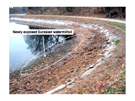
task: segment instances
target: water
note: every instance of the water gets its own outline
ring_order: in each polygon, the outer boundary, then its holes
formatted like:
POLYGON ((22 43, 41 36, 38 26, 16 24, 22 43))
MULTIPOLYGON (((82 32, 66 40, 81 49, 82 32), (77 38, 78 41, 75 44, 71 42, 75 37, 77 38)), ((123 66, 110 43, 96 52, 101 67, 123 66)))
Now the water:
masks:
POLYGON ((9 38, 9 59, 10 67, 9 65, 10 71, 13 71, 22 67, 23 67, 23 66, 26 62, 27 61, 33 57, 34 56, 31 52, 31 51, 27 49, 28 45, 24 40, 23 35, 10 35, 9 38))
MULTIPOLYGON (((25 63, 35 56, 36 54, 40 52, 44 49, 43 46, 43 38, 41 37, 44 37, 45 48, 49 47, 48 46, 52 45, 57 42, 61 42, 62 40, 65 41, 64 39, 68 36, 49 35, 25 35, 17 34, 19 35, 15 34, 10 34, 9 39, 9 68, 10 72, 11 72, 18 69, 22 68, 25 64, 25 63)), ((9 25, 11 30, 17 30, 38 29, 43 29, 43 28, 39 27, 23 25, 18 24, 14 23, 11 23, 10 21, 9 25)), ((55 46, 47 49, 46 50, 46 52, 50 52, 53 48, 53 51, 55 46)), ((45 29, 47 28, 44 28, 44 30, 45 29)))
MULTIPOLYGON (((11 72, 20 68, 22 68, 25 63, 35 55, 31 53, 30 50, 27 49, 28 45, 25 41, 23 37, 25 36, 20 34, 19 35, 11 34, 10 33, 9 40, 9 68, 10 72, 11 72)), ((29 29, 29 26, 16 24, 17 23, 11 23, 10 21, 9 26, 10 30, 17 29, 15 30, 25 29, 23 30, 28 29, 29 29)))

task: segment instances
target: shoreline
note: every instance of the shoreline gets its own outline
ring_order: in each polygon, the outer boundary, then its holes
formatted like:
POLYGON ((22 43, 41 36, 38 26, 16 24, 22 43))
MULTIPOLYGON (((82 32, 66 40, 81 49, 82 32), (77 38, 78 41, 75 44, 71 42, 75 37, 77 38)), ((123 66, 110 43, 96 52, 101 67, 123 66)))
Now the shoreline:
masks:
MULTIPOLYGON (((107 32, 106 36, 110 36, 110 33, 107 33, 108 32, 105 28, 105 30, 102 28, 100 29, 101 28, 97 25, 95 25, 91 24, 91 29, 89 29, 93 32, 91 32, 92 34, 86 34, 85 32, 84 36, 85 35, 85 42, 84 40, 83 45, 79 47, 78 51, 80 49, 81 50, 85 48, 86 46, 87 47, 87 46, 89 42, 87 41, 86 40, 88 40, 90 39, 88 38, 93 39, 94 36, 93 35, 93 33, 99 33, 100 32, 101 33, 96 35, 98 35, 102 34, 106 32, 106 34, 107 32), (84 48, 80 48, 83 47, 84 45, 85 47, 84 48), (101 30, 99 31, 99 29, 101 30), (92 30, 93 29, 95 30, 92 30)), ((73 26, 69 26, 69 28, 73 28, 74 29, 76 34, 77 34, 82 31, 81 30, 85 31, 84 30, 88 33, 90 33, 86 30, 84 29, 87 29, 87 25, 86 23, 83 24, 82 29, 79 29, 75 26, 81 26, 76 24, 77 23, 72 23, 71 25, 73 26), (79 32, 77 31, 80 30, 79 32), (85 24, 86 26, 84 26, 85 24)), ((88 67, 92 65, 93 64, 90 64, 86 66, 84 70, 81 66, 82 69, 78 71, 82 71, 85 70, 87 66, 88 66, 88 67)), ((81 56, 79 57, 83 57, 85 52, 83 52, 84 50, 81 52, 80 53, 81 56)), ((59 85, 61 84, 59 84, 57 85, 58 86, 53 87, 52 88, 47 90, 48 91, 49 91, 59 86, 58 85, 59 85)), ((47 89, 44 89, 45 91, 41 90, 43 91, 39 93, 42 93, 46 92, 46 90, 47 89)), ((64 20, 65 19, 65 20, 69 18, 63 18, 62 20, 64 20)), ((73 19, 74 18, 70 19, 67 21, 73 20, 73 19)), ((79 60, 77 59, 72 59, 77 61, 79 60)), ((73 80, 70 79, 69 82, 66 83, 68 83, 73 80)), ((112 39, 114 40, 112 37, 109 39, 113 40, 112 39)), ((64 65, 66 64, 62 65, 60 66, 66 66, 64 65)), ((84 22, 86 19, 83 21, 80 22, 84 22)), ((89 51, 87 49, 85 50, 89 51)), ((98 54, 97 57, 99 57, 98 54)), ((94 59, 93 63, 95 61, 94 59)), ((89 74, 90 73, 86 74, 89 75, 89 74)), ((65 27, 67 26, 62 26, 65 27)), ((37 93, 39 92, 34 92, 37 93)), ((57 19, 56 17, 55 19, 57 19)), ((61 19, 60 17, 59 19, 61 19)), ((75 20, 77 20, 76 18, 75 20)), ((89 22, 88 24, 90 24, 89 22)), ((88 27, 90 27, 89 25, 88 27)), ((96 60, 98 60, 97 58, 96 60)), ((60 83, 62 84, 64 83, 60 83)), ((67 89, 66 87, 65 89, 67 89)), ((79 65, 80 67, 80 64, 79 65)))

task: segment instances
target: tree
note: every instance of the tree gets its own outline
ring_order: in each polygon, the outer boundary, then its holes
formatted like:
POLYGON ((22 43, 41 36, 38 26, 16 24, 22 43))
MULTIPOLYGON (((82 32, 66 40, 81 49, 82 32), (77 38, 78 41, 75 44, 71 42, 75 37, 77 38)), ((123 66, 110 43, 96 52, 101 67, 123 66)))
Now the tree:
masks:
POLYGON ((59 11, 59 15, 61 15, 61 7, 57 7, 59 11))
POLYGON ((114 8, 112 7, 105 7, 105 11, 106 9, 107 13, 111 13, 109 12, 114 8))
POLYGON ((88 12, 89 12, 89 16, 90 16, 90 12, 91 8, 90 6, 88 12))
POLYGON ((108 13, 107 15, 110 19, 111 14, 110 11, 115 7, 105 7, 105 9, 107 12, 108 13))
POLYGON ((73 7, 66 7, 66 9, 68 12, 72 12, 73 7))
POLYGON ((83 16, 84 14, 84 6, 83 8, 83 16))
POLYGON ((14 13, 12 12, 13 10, 10 6, 9 10, 9 14, 10 14, 14 13))
POLYGON ((102 14, 104 14, 104 10, 102 6, 102 14))

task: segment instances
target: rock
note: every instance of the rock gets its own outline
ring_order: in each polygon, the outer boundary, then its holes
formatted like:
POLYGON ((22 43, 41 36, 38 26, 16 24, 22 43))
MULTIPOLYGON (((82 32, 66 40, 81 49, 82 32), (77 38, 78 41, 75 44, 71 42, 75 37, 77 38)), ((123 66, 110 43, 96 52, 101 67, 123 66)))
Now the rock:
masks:
POLYGON ((110 36, 109 38, 109 42, 113 42, 116 37, 110 36))
POLYGON ((91 37, 88 37, 89 40, 91 37))
POLYGON ((76 78, 73 79, 69 82, 66 84, 69 85, 74 82, 75 82, 76 78))
POLYGON ((105 52, 104 56, 105 54, 105 56, 109 54, 109 51, 106 51, 108 52, 105 52))
POLYGON ((93 26, 97 28, 98 28, 98 25, 93 26))
POLYGON ((86 70, 82 70, 79 74, 79 76, 83 74, 87 69, 86 70))
POLYGON ((12 82, 9 83, 10 85, 14 83, 12 82))
POLYGON ((104 39, 107 41, 110 39, 108 38, 104 39))
POLYGON ((102 55, 106 50, 106 48, 102 50, 102 55))
POLYGON ((87 70, 92 68, 96 65, 94 64, 92 65, 85 70, 87 70))
POLYGON ((74 69, 73 73, 74 72, 77 72, 78 68, 74 69))
POLYGON ((71 89, 74 87, 71 85, 66 88, 71 89))
POLYGON ((107 47, 110 47, 110 44, 107 44, 107 47))
POLYGON ((105 55, 103 54, 98 54, 102 57, 105 57, 105 55))
POLYGON ((112 43, 107 41, 106 45, 107 43, 107 45, 112 43))
POLYGON ((102 59, 101 57, 96 63, 96 64, 100 62, 102 59))
POLYGON ((79 55, 81 55, 85 52, 83 51, 79 53, 81 54, 79 55))
POLYGON ((126 65, 122 64, 122 68, 126 65))
POLYGON ((40 89, 36 89, 37 92, 40 92, 40 89))
POLYGON ((71 82, 71 80, 67 80, 67 82, 71 82))
POLYGON ((82 67, 86 67, 86 65, 82 65, 82 67))
POLYGON ((87 26, 90 26, 90 24, 87 24, 87 26))
POLYGON ((74 72, 74 71, 73 67, 69 72, 74 72))
POLYGON ((92 68, 96 65, 94 64, 89 67, 90 68, 92 68))
POLYGON ((60 61, 58 65, 57 63, 57 66, 64 65, 67 63, 64 61, 61 62, 60 61))
POLYGON ((109 54, 104 58, 106 59, 111 57, 113 53, 109 54))
POLYGON ((54 89, 44 94, 53 94, 53 93, 66 87, 66 85, 64 84, 62 85, 61 85, 54 89))
POLYGON ((96 30, 99 28, 92 28, 96 30))
POLYGON ((108 36, 109 36, 109 32, 106 32, 105 35, 108 36))
POLYGON ((31 87, 30 89, 26 89, 26 91, 31 91, 32 89, 31 87))
POLYGON ((103 33, 103 30, 100 30, 101 33, 103 33))
POLYGON ((103 27, 99 27, 99 29, 103 30, 103 27))
POLYGON ((103 49, 108 46, 106 44, 102 44, 104 45, 100 46, 100 49, 103 49))
POLYGON ((93 35, 93 38, 96 38, 96 35, 93 35))
POLYGON ((55 77, 52 78, 55 79, 55 77))
POLYGON ((108 30, 104 30, 104 33, 108 32, 108 30))

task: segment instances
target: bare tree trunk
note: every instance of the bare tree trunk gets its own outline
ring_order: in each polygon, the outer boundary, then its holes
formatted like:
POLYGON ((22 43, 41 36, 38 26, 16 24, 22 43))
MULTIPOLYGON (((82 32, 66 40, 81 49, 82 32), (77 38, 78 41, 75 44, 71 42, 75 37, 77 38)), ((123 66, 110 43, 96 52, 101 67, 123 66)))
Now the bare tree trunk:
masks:
POLYGON ((83 16, 84 14, 84 6, 83 8, 83 16))
POLYGON ((102 14, 104 14, 104 11, 102 6, 102 14))
POLYGON ((90 15, 91 6, 88 11, 89 13, 89 17, 90 15))
POLYGON ((81 9, 79 9, 79 11, 78 15, 80 16, 80 13, 81 9))
POLYGON ((61 7, 58 7, 59 13, 60 16, 61 14, 61 7))

